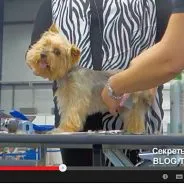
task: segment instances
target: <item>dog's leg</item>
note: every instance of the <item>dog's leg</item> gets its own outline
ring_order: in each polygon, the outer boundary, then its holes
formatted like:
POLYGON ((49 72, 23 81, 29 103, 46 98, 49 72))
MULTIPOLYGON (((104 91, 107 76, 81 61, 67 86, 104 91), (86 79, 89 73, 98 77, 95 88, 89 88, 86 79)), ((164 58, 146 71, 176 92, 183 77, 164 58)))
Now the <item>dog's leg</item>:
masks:
POLYGON ((72 117, 68 117, 68 119, 62 120, 60 122, 60 126, 52 131, 51 134, 66 132, 77 132, 81 130, 83 126, 82 127, 82 122, 78 116, 76 115, 72 117))
POLYGON ((83 127, 82 119, 81 118, 78 114, 74 113, 72 113, 67 119, 63 120, 60 123, 60 127, 59 125, 58 129, 65 132, 76 132, 80 131, 83 127))
POLYGON ((62 119, 61 119, 59 127, 54 131, 57 132, 77 132, 82 130, 84 125, 85 120, 87 115, 87 108, 85 107, 75 106, 77 107, 72 107, 72 108, 67 110, 65 113, 65 114, 62 115, 62 119))
POLYGON ((145 131, 145 117, 146 109, 145 105, 141 102, 134 104, 131 110, 126 110, 124 113, 124 119, 123 117, 124 125, 124 130, 128 133, 138 134, 146 132, 145 131))
POLYGON ((145 131, 145 115, 148 110, 149 107, 153 102, 156 90, 155 87, 154 89, 146 90, 147 91, 137 92, 132 94, 133 104, 133 105, 132 109, 129 110, 125 108, 123 110, 120 117, 122 117, 124 124, 124 130, 128 132, 129 133, 144 133, 145 131))

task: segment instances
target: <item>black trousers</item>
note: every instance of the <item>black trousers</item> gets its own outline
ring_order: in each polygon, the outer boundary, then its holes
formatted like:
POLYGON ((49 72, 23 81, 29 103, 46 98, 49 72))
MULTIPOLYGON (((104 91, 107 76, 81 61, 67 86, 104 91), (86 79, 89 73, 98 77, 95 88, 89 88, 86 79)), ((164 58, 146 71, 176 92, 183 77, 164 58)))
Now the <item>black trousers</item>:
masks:
MULTIPOLYGON (((92 152, 91 150, 83 149, 62 149, 62 155, 63 163, 67 165, 68 166, 92 166, 92 152)), ((128 156, 131 162, 134 164, 138 163, 141 160, 138 157, 139 150, 131 150, 133 151, 128 151, 128 156)), ((103 159, 103 163, 105 163, 105 156, 103 159)))
MULTIPOLYGON (((92 150, 90 149, 63 149, 62 152, 62 156, 64 164, 66 164, 68 166, 92 166, 92 150)), ((102 115, 99 113, 88 117, 83 131, 93 130, 92 131, 98 130, 102 130, 102 115)))

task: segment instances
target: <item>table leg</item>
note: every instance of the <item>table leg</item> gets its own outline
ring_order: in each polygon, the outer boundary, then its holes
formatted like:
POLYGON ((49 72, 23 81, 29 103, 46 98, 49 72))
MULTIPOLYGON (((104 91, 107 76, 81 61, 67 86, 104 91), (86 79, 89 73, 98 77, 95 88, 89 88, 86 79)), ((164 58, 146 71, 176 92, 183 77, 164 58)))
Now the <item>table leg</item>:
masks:
POLYGON ((100 144, 94 144, 93 147, 92 151, 93 155, 93 166, 103 166, 104 162, 104 156, 102 150, 102 145, 100 144))
POLYGON ((39 162, 38 163, 39 166, 45 166, 46 164, 46 159, 47 147, 43 144, 41 144, 39 148, 40 158, 39 162))

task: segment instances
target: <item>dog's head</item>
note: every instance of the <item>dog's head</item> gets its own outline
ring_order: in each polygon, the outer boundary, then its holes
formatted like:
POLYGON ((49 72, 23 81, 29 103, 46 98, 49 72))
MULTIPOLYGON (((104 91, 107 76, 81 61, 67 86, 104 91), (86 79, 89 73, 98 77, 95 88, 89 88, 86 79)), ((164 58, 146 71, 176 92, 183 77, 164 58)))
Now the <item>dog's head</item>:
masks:
POLYGON ((49 29, 49 30, 42 35, 39 41, 32 46, 28 51, 26 55, 26 62, 29 67, 33 70, 34 74, 50 80, 56 80, 61 78, 79 61, 80 57, 80 50, 74 45, 69 42, 65 37, 60 34, 59 35, 59 31, 55 25, 54 23, 49 29))

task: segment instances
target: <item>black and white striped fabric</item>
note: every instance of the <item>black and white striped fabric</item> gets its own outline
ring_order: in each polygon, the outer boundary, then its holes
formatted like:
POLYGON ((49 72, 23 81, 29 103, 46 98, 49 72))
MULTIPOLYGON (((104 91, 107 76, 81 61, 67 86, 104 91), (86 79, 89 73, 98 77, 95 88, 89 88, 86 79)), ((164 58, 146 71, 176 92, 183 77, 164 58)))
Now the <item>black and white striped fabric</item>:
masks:
MULTIPOLYGON (((126 69, 129 65, 131 60, 140 53, 154 44, 156 36, 156 11, 155 0, 103 0, 103 31, 102 29, 103 37, 102 45, 103 53, 102 70, 107 70, 126 69)), ((88 68, 93 69, 90 41, 90 27, 91 19, 90 4, 89 0, 52 0, 52 15, 53 21, 61 28, 61 32, 73 43, 77 45, 82 51, 79 65, 88 68)), ((154 103, 150 109, 146 116, 146 122, 148 133, 160 133, 162 129, 161 122, 163 117, 162 102, 162 95, 160 91, 156 96, 154 103)), ((103 115, 103 124, 104 130, 120 129, 122 127, 122 123, 118 117, 112 117, 108 112, 103 115)))

